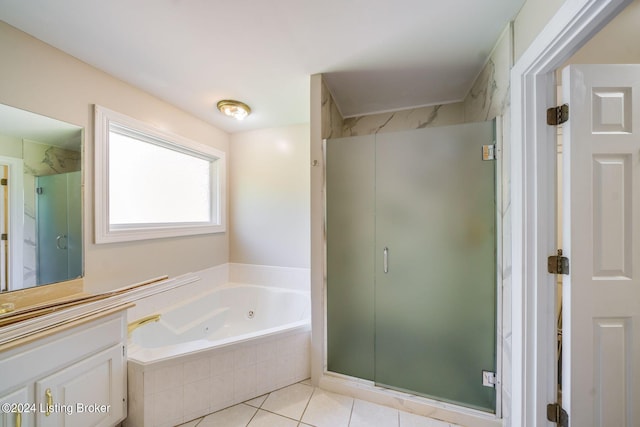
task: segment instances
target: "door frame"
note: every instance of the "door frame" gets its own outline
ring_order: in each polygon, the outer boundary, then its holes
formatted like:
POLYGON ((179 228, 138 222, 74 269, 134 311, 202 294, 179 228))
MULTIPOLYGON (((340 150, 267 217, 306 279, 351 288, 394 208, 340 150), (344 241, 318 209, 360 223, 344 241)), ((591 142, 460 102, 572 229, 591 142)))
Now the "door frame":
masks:
POLYGON ((11 290, 23 289, 23 246, 24 234, 23 225, 24 219, 23 160, 11 157, 0 156, 0 165, 4 165, 8 166, 9 191, 9 227, 7 232, 9 233, 9 283, 11 290))
POLYGON ((556 402, 556 369, 555 276, 546 272, 546 258, 556 252, 556 169, 556 128, 546 125, 546 109, 556 104, 556 89, 555 71, 585 43, 633 0, 566 0, 511 70, 511 172, 512 294, 512 369, 512 403, 510 424, 514 426, 549 426, 554 425, 546 420, 546 404, 556 402))

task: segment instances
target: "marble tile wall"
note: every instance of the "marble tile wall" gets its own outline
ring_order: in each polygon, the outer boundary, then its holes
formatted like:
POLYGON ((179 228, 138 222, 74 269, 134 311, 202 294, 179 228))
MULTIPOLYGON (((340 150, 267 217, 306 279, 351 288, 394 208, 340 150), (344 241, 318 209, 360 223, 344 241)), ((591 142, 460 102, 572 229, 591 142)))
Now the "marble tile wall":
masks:
POLYGON ((81 170, 81 152, 69 150, 54 146, 27 140, 23 140, 23 154, 25 174, 29 174, 35 176, 39 176, 56 174, 79 171, 81 170))
POLYGON ((464 122, 473 122, 491 120, 497 116, 504 115, 509 103, 509 74, 513 63, 512 44, 512 33, 511 26, 505 29, 497 43, 487 63, 476 80, 464 101, 464 122))
POLYGON ((30 191, 25 191, 24 198, 24 220, 23 224, 24 230, 23 239, 23 286, 28 287, 35 286, 37 281, 36 268, 36 247, 37 243, 36 234, 36 203, 35 192, 36 184, 35 176, 25 173, 23 179, 23 185, 25 189, 30 189, 30 191))
POLYGON ((502 284, 502 317, 501 340, 499 344, 502 349, 502 412, 505 422, 505 427, 511 425, 509 416, 511 411, 512 381, 511 374, 512 348, 512 328, 511 323, 512 315, 511 296, 512 292, 511 225, 511 180, 510 155, 511 151, 510 130, 510 83, 509 76, 513 63, 513 33, 511 23, 503 32, 494 49, 487 63, 474 84, 464 102, 465 121, 470 122, 490 120, 500 115, 502 128, 498 130, 502 135, 502 141, 498 158, 499 166, 501 170, 501 202, 498 207, 501 218, 501 227, 499 231, 502 247, 502 257, 499 261, 499 272, 502 284))
POLYGON ((342 136, 343 118, 327 86, 323 80, 322 84, 321 99, 322 122, 321 133, 322 139, 336 138, 342 136))
POLYGON ((36 208, 35 177, 77 171, 81 171, 81 153, 77 151, 72 151, 49 145, 23 139, 22 152, 24 164, 24 232, 23 255, 24 263, 23 272, 23 287, 35 286, 37 280, 36 273, 36 208))
POLYGON ((365 135, 413 129, 421 129, 427 127, 443 126, 464 123, 464 103, 451 103, 453 104, 438 105, 411 109, 393 112, 350 118, 345 119, 342 131, 342 136, 354 136, 365 135))

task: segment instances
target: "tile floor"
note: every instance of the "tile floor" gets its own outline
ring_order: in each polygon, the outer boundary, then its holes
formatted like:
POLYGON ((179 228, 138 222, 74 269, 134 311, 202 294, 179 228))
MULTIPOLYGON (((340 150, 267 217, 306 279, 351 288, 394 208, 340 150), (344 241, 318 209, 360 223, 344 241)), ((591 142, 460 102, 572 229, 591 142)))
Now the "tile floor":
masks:
POLYGON ((272 392, 262 396, 208 415, 181 425, 178 427, 304 427, 308 426, 319 427, 459 427, 459 426, 405 412, 315 388, 307 380, 272 392))

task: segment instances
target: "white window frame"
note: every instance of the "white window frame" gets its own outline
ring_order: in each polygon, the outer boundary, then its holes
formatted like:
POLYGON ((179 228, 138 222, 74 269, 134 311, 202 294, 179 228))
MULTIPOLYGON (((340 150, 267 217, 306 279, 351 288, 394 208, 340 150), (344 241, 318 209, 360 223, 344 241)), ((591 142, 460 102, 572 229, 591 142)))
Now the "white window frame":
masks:
POLYGON ((204 234, 220 233, 226 231, 226 153, 220 150, 156 128, 143 122, 95 104, 95 196, 95 243, 99 244, 204 234), (123 226, 110 224, 109 213, 109 137, 112 124, 141 134, 152 140, 158 141, 158 145, 212 161, 211 178, 211 220, 207 222, 194 222, 158 224, 149 223, 123 226))

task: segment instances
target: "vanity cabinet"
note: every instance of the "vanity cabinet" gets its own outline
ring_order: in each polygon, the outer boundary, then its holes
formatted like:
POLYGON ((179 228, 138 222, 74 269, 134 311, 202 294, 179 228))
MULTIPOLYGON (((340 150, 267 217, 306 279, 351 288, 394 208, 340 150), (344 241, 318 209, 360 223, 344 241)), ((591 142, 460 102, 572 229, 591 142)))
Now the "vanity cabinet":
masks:
POLYGON ((52 427, 56 426, 73 427, 113 427, 126 418, 126 311, 120 311, 49 335, 26 344, 0 352, 0 405, 0 427, 52 427))
POLYGON ((19 403, 24 402, 28 402, 30 399, 30 391, 28 386, 24 386, 12 392, 0 397, 0 426, 5 427, 18 427, 30 425, 33 425, 34 414, 22 411, 18 411, 18 409, 23 409, 18 407, 19 403))

